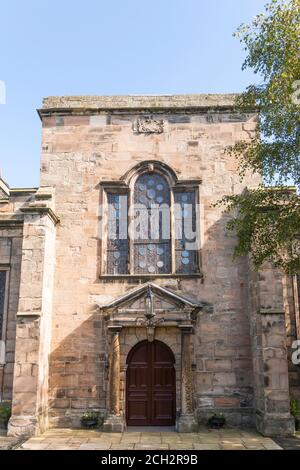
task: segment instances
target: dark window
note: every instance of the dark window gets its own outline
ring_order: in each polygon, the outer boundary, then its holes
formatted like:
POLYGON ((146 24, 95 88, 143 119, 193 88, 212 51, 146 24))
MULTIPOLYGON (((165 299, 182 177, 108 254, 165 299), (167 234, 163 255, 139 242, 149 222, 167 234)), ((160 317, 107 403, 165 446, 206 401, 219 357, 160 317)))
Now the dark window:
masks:
POLYGON ((174 192, 175 214, 175 255, 176 273, 194 273, 198 271, 196 242, 197 238, 196 231, 196 197, 195 192, 174 192))
POLYGON ((165 178, 158 174, 154 173, 145 173, 138 178, 135 184, 134 195, 134 272, 144 274, 163 274, 171 272, 170 228, 170 188, 165 178))
POLYGON ((5 301, 6 281, 6 271, 2 271, 4 270, 0 271, 0 340, 2 339, 2 335, 4 319, 4 309, 5 301))
POLYGON ((107 254, 107 274, 128 274, 128 232, 127 228, 128 220, 128 200, 127 195, 123 194, 107 194, 108 206, 108 231, 107 254))

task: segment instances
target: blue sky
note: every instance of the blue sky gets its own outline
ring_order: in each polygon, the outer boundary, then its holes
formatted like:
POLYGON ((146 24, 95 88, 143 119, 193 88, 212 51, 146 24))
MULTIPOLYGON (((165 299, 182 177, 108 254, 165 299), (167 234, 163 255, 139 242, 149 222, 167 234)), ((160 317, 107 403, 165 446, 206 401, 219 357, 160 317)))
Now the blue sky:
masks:
POLYGON ((43 97, 52 95, 97 94, 144 94, 217 93, 242 91, 254 78, 250 71, 242 72, 241 67, 245 54, 238 40, 232 37, 233 31, 243 22, 248 22, 263 9, 266 0, 87 0, 83 2, 74 0, 2 0, 0 12, 1 17, 0 40, 0 79, 6 84, 6 105, 0 104, 0 167, 2 176, 13 187, 38 186, 41 137, 41 125, 36 110, 41 104, 43 97))

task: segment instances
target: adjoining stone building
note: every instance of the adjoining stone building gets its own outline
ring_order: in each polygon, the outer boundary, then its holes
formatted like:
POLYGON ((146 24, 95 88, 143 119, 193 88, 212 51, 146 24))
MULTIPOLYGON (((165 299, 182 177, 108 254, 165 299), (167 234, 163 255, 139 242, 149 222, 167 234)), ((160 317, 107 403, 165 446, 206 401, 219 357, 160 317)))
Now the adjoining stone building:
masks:
POLYGON ((241 139, 250 139, 256 129, 256 111, 241 115, 234 108, 235 95, 185 95, 179 96, 52 97, 45 99, 39 113, 43 126, 40 188, 11 189, 2 179, 0 185, 0 303, 1 335, 0 380, 2 400, 13 400, 8 432, 12 435, 34 434, 48 427, 78 426, 85 410, 96 410, 104 417, 104 430, 120 431, 127 425, 175 425, 179 431, 192 431, 216 411, 224 413, 229 423, 238 426, 254 424, 265 435, 289 434, 294 431, 289 409, 290 396, 299 396, 299 372, 290 360, 293 340, 300 339, 300 328, 297 283, 268 264, 257 274, 246 258, 232 259, 235 236, 225 231, 227 216, 213 204, 225 194, 235 194, 259 184, 258 176, 248 175, 246 181, 240 181, 235 160, 223 151, 226 147, 241 139), (137 213, 131 208, 140 202, 139 214, 148 214, 155 202, 159 222, 158 237, 151 239, 147 230, 142 237, 129 236, 137 213), (162 233, 160 208, 165 203, 169 208, 168 235, 162 233), (194 234, 176 231, 187 221, 194 234), (126 237, 119 235, 125 225, 126 237), (110 228, 115 230, 115 237, 110 237, 110 228))

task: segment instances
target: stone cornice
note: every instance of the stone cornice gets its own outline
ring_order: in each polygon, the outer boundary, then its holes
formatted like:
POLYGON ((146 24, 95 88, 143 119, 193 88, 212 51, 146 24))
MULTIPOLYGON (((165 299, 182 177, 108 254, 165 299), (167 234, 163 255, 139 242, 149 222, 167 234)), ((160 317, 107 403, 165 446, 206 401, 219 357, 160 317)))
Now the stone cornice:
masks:
POLYGON ((36 193, 38 190, 38 188, 36 187, 32 188, 10 188, 10 194, 14 194, 31 193, 36 193))
POLYGON ((54 224, 55 226, 60 221, 59 217, 55 214, 51 208, 42 206, 34 205, 36 206, 30 206, 21 208, 20 211, 24 213, 31 214, 37 214, 35 213, 44 214, 42 215, 47 214, 54 224))
POLYGON ((23 219, 9 218, 1 218, 0 221, 0 228, 6 228, 19 227, 23 225, 23 219))
POLYGON ((136 113, 164 113, 168 112, 177 113, 190 113, 227 111, 232 112, 236 107, 235 102, 239 94, 209 94, 175 95, 158 95, 154 96, 150 95, 142 96, 135 95, 103 96, 54 96, 48 97, 43 100, 43 107, 37 110, 41 119, 45 116, 54 115, 67 115, 71 114, 88 115, 107 112, 136 113))
POLYGON ((200 272, 198 273, 193 273, 187 274, 183 273, 161 274, 103 274, 99 276, 99 280, 104 282, 107 281, 111 282, 115 280, 132 281, 141 281, 145 282, 149 280, 158 279, 178 279, 176 278, 183 279, 195 279, 193 278, 202 279, 204 274, 200 272))
POLYGON ((260 308, 258 311, 259 314, 264 315, 279 315, 277 314, 281 315, 285 315, 285 311, 281 309, 274 309, 260 308))
POLYGON ((18 310, 17 315, 18 318, 23 317, 39 317, 43 314, 42 313, 41 311, 27 311, 23 312, 19 311, 18 310))

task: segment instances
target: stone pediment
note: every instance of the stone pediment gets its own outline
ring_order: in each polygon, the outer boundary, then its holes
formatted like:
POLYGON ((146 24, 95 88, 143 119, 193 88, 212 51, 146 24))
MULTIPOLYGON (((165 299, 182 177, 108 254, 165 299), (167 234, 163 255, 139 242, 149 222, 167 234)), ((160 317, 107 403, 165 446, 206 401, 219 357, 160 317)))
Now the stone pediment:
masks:
POLYGON ((165 320, 175 324, 182 321, 191 321, 199 311, 210 306, 205 302, 190 298, 166 288, 152 283, 146 283, 111 301, 105 305, 99 306, 102 312, 107 314, 107 319, 118 321, 128 324, 134 322, 139 317, 144 314, 145 308, 145 297, 150 288, 153 295, 153 300, 154 310, 157 316, 164 316, 165 320))

